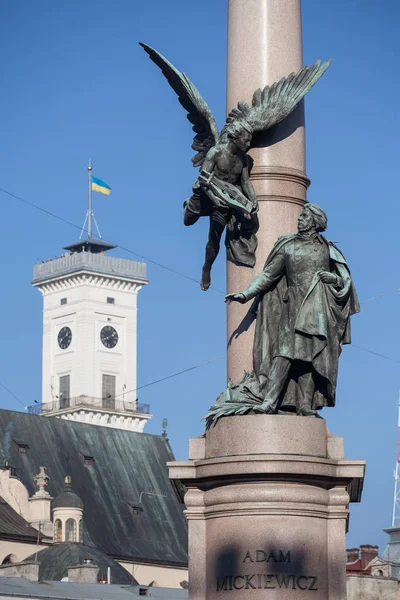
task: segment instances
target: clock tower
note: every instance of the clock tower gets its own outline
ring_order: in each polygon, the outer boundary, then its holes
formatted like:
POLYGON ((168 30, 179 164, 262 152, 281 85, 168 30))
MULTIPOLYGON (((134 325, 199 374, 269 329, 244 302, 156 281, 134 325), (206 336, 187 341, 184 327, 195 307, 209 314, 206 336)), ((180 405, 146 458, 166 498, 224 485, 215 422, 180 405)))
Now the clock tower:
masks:
POLYGON ((35 265, 32 285, 39 289, 43 296, 43 354, 41 414, 106 426, 141 432, 150 416, 148 405, 138 405, 136 394, 137 332, 137 295, 141 288, 148 283, 145 263, 115 257, 105 254, 116 246, 91 236, 91 205, 89 204, 89 225, 87 238, 65 247, 66 253, 60 257, 35 265))

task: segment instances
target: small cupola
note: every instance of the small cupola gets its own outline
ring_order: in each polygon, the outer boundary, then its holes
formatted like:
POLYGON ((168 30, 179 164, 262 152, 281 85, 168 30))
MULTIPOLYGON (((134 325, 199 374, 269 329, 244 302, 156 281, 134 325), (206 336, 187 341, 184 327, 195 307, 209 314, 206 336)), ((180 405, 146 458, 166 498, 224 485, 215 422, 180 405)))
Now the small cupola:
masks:
POLYGON ((83 543, 83 514, 84 506, 80 497, 72 491, 71 482, 71 476, 66 476, 64 489, 61 493, 57 495, 53 503, 54 541, 56 543, 62 542, 83 543))

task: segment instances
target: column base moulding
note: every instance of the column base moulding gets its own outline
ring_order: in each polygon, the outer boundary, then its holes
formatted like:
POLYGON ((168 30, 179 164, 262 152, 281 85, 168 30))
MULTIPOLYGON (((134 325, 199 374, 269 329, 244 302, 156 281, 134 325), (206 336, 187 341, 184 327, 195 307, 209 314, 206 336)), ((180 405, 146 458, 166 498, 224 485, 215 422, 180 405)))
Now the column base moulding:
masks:
POLYGON ((306 204, 307 200, 291 196, 287 196, 268 194, 258 194, 257 197, 259 204, 265 202, 270 202, 285 203, 294 204, 302 207, 306 204))
POLYGON ((274 166, 259 165, 252 167, 251 174, 251 178, 253 181, 262 180, 269 180, 288 181, 300 185, 306 189, 310 186, 311 180, 301 171, 293 168, 274 166))

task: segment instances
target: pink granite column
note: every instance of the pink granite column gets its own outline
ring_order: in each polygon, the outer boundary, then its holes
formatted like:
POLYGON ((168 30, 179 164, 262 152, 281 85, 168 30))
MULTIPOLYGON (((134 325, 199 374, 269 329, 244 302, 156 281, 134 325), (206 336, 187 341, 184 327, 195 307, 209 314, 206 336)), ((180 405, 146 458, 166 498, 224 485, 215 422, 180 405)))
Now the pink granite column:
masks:
MULTIPOLYGON (((250 101, 255 90, 302 68, 301 13, 300 0, 229 0, 228 33, 227 102, 228 112, 241 100, 250 101)), ((245 288, 261 270, 267 256, 278 236, 296 231, 298 216, 306 199, 306 190, 309 184, 305 170, 304 107, 303 103, 282 123, 277 126, 275 134, 276 143, 268 147, 251 150, 253 161, 252 180, 259 203, 259 216, 260 226, 258 234, 257 262, 254 269, 237 266, 227 261, 227 292, 238 292, 245 288)), ((250 324, 245 317, 250 306, 233 303, 227 308, 228 376, 235 381, 241 380, 244 370, 252 370, 252 350, 254 331, 254 322, 250 324)))

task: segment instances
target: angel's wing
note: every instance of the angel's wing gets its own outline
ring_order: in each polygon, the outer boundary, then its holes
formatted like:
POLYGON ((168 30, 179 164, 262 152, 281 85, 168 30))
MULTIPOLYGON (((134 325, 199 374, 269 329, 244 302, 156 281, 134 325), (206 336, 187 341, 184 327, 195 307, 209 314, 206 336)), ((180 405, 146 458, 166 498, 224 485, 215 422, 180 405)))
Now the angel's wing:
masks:
POLYGON ((297 73, 291 73, 287 78, 283 78, 278 82, 266 87, 262 90, 259 88, 254 92, 251 107, 245 102, 239 102, 237 108, 235 108, 228 114, 226 129, 233 123, 239 125, 242 120, 250 127, 253 132, 265 130, 271 127, 281 121, 292 112, 299 102, 315 84, 327 69, 331 61, 329 60, 323 63, 318 60, 311 67, 307 65, 297 73))
POLYGON ((192 130, 196 133, 193 142, 192 147, 197 153, 192 160, 194 167, 201 166, 208 151, 212 147, 219 141, 219 133, 217 125, 210 109, 195 86, 184 73, 179 71, 164 57, 159 52, 147 45, 140 42, 140 44, 149 55, 152 61, 159 67, 169 83, 178 96, 180 104, 188 111, 187 119, 193 124, 192 130))

